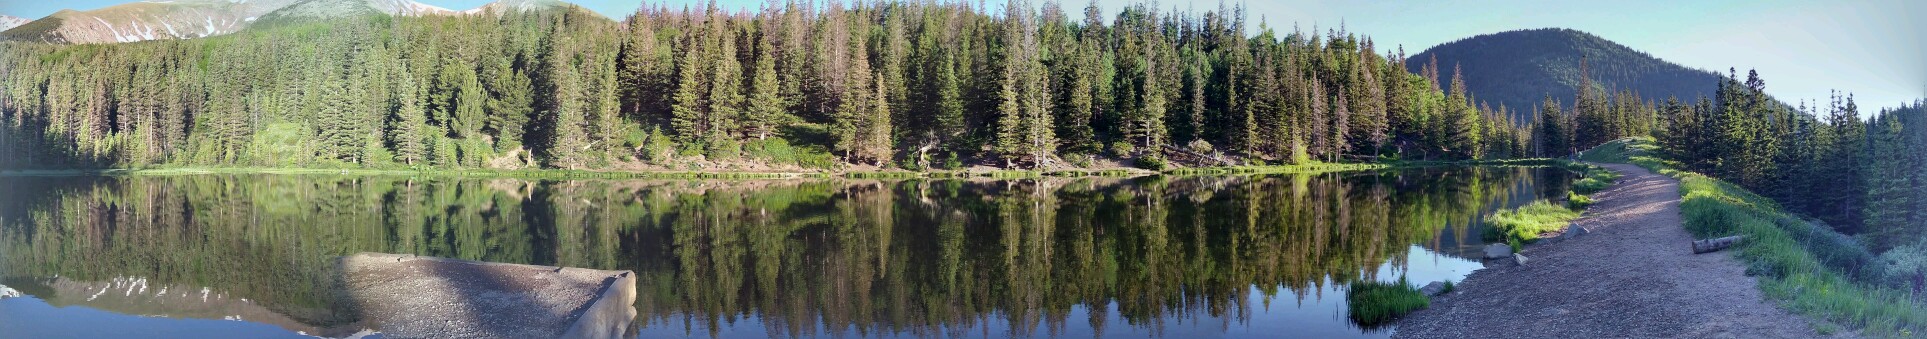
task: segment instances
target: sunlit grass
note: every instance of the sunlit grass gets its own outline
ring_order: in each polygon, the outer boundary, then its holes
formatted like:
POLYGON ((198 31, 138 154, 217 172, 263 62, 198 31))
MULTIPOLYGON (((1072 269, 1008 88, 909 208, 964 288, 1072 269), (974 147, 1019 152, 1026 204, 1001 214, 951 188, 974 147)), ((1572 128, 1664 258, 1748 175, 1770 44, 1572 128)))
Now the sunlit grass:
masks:
POLYGON ((1402 278, 1397 282, 1391 283, 1372 281, 1365 281, 1352 284, 1346 293, 1346 297, 1350 318, 1361 327, 1370 329, 1388 325, 1408 313, 1429 307, 1430 299, 1402 278))
POLYGON ((1490 240, 1501 241, 1514 245, 1515 249, 1520 245, 1527 244, 1538 240, 1540 234, 1564 229, 1569 225, 1570 221, 1579 217, 1581 213, 1545 200, 1540 200, 1518 208, 1498 211, 1486 219, 1490 240))

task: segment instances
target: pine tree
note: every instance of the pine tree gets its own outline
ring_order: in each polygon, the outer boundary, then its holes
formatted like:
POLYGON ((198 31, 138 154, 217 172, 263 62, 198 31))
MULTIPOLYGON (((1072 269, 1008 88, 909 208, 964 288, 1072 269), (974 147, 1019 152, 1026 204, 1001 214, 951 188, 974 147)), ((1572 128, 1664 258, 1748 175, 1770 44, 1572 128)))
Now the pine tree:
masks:
POLYGON ((485 121, 484 109, 486 96, 475 72, 466 66, 448 68, 455 70, 456 82, 453 88, 455 92, 453 98, 453 120, 450 126, 455 137, 466 139, 479 139, 481 129, 485 121))
POLYGON ((1442 126, 1447 128, 1444 141, 1447 149, 1461 159, 1472 159, 1482 155, 1481 144, 1479 113, 1472 107, 1459 69, 1455 66, 1445 109, 1445 119, 1442 126))
POLYGON ((545 69, 550 75, 547 80, 551 83, 546 86, 549 94, 547 111, 543 113, 549 129, 547 148, 547 165, 551 167, 575 169, 586 165, 585 152, 588 145, 583 127, 585 111, 582 96, 581 78, 574 63, 575 54, 569 45, 570 41, 564 39, 555 43, 556 47, 545 58, 545 69))
POLYGON ((1351 88, 1349 103, 1352 105, 1350 126, 1352 130, 1349 134, 1354 149, 1375 154, 1389 140, 1386 101, 1387 92, 1383 82, 1379 81, 1372 65, 1378 61, 1368 39, 1364 46, 1360 51, 1360 66, 1356 67, 1355 84, 1351 88))
POLYGON ((1572 150, 1570 125, 1566 115, 1562 113, 1562 106, 1554 99, 1547 95, 1538 110, 1537 120, 1534 124, 1536 135, 1533 139, 1537 141, 1538 145, 1535 155, 1541 157, 1555 157, 1570 154, 1572 150))
POLYGON ((1050 98, 1040 54, 1040 44, 1037 38, 1037 26, 1028 2, 1023 0, 1011 0, 1006 7, 1005 40, 1007 44, 1004 51, 1002 88, 1000 92, 997 150, 1004 160, 1006 167, 1013 167, 1016 162, 1027 161, 1034 167, 1045 165, 1055 148, 1056 141, 1048 108, 1050 98))
POLYGON ((1311 156, 1323 159, 1330 159, 1331 155, 1335 153, 1330 141, 1339 139, 1333 137, 1330 121, 1330 107, 1328 103, 1324 84, 1317 75, 1313 75, 1305 86, 1309 89, 1305 102, 1309 103, 1309 110, 1302 125, 1308 127, 1304 133, 1305 143, 1311 156))
POLYGON ((1353 119, 1346 88, 1344 85, 1340 85, 1334 93, 1336 98, 1332 105, 1330 118, 1332 126, 1329 130, 1331 134, 1331 140, 1327 143, 1331 148, 1327 156, 1329 161, 1335 162, 1338 156, 1351 152, 1349 133, 1351 129, 1350 123, 1353 119))
MULTIPOLYGON (((736 131, 743 112, 744 96, 742 88, 742 68, 738 59, 734 32, 727 28, 721 28, 717 44, 719 48, 714 58, 713 73, 710 77, 709 105, 707 117, 703 120, 702 137, 711 157, 733 157, 738 150, 729 146, 737 143, 736 131)), ((722 23, 713 27, 724 27, 722 23)))
POLYGON ((531 78, 520 70, 506 71, 490 88, 494 94, 488 103, 486 129, 496 136, 496 147, 498 151, 506 151, 522 145, 534 103, 534 88, 531 78))
POLYGON ((394 150, 395 160, 411 166, 426 160, 426 114, 421 106, 417 81, 405 67, 401 71, 398 102, 399 107, 388 120, 389 128, 386 134, 394 150))
POLYGON ((707 53, 709 42, 698 32, 689 37, 681 50, 682 59, 677 69, 678 76, 670 110, 670 129, 675 135, 678 142, 689 144, 699 143, 707 140, 710 135, 708 120, 710 106, 708 94, 712 89, 709 77, 716 73, 710 62, 715 58, 707 53))
POLYGON ((779 125, 787 121, 787 108, 789 104, 781 93, 781 84, 776 71, 773 49, 767 35, 759 40, 754 74, 751 84, 751 92, 744 120, 743 127, 748 135, 759 140, 770 137, 779 125))
POLYGON ((672 67, 662 60, 667 54, 660 52, 666 49, 659 46, 654 28, 650 22, 653 18, 643 17, 640 12, 629 19, 629 31, 624 35, 625 39, 618 59, 620 73, 617 78, 621 81, 620 93, 624 116, 639 120, 657 123, 664 121, 662 89, 673 84, 665 79, 672 67))

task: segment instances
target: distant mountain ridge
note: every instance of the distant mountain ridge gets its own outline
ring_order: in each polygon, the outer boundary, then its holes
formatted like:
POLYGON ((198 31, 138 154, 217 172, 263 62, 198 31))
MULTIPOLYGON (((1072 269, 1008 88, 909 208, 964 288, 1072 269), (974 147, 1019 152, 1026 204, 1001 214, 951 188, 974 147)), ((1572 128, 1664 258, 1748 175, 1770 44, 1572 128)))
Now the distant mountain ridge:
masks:
POLYGON ((1580 60, 1584 58, 1595 88, 1614 91, 1631 90, 1647 101, 1660 101, 1670 97, 1691 100, 1701 95, 1712 96, 1722 76, 1716 73, 1675 64, 1586 32, 1560 28, 1546 28, 1479 35, 1435 46, 1410 57, 1407 67, 1414 73, 1436 58, 1442 82, 1449 82, 1454 65, 1459 67, 1468 88, 1478 100, 1497 106, 1503 104, 1521 116, 1530 114, 1549 95, 1570 109, 1580 81, 1580 60))
POLYGON ((499 15, 511 11, 528 11, 558 8, 569 8, 587 11, 579 6, 556 0, 499 0, 468 11, 457 11, 409 0, 176 0, 127 3, 89 11, 63 10, 43 18, 8 26, 10 16, 0 18, 0 39, 57 43, 112 43, 154 40, 198 38, 232 33, 247 28, 260 20, 279 21, 332 18, 359 15, 413 16, 487 14, 499 15))
POLYGON ((5 31, 0 33, 0 38, 58 43, 106 43, 169 39, 195 38, 232 33, 246 27, 254 18, 289 4, 294 0, 260 0, 238 1, 212 0, 183 0, 167 2, 140 2, 117 5, 90 11, 62 10, 51 15, 5 31))

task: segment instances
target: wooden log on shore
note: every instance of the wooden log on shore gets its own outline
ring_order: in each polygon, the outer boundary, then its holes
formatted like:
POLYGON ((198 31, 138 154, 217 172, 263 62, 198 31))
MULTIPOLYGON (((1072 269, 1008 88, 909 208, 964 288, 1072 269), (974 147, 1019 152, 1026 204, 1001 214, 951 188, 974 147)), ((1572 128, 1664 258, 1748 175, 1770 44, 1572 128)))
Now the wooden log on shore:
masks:
POLYGON ((1727 237, 1699 240, 1694 241, 1691 243, 1694 254, 1699 254, 1715 252, 1728 248, 1744 240, 1744 236, 1731 236, 1727 237))

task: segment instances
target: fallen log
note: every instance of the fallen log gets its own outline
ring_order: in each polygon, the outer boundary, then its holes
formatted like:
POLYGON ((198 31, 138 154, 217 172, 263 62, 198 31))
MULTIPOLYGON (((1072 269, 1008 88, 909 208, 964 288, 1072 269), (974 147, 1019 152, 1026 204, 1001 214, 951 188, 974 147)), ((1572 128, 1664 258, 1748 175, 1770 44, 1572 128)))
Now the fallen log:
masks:
POLYGON ((1728 248, 1744 240, 1744 236, 1731 236, 1727 237, 1699 240, 1694 241, 1691 243, 1694 254, 1699 254, 1715 252, 1728 248))

